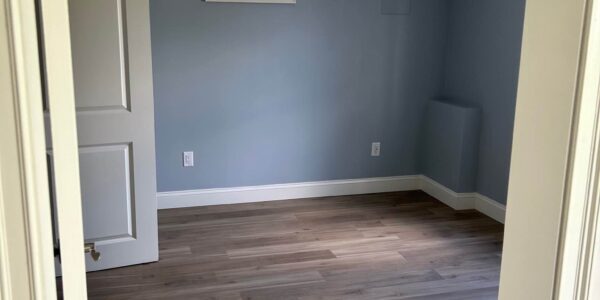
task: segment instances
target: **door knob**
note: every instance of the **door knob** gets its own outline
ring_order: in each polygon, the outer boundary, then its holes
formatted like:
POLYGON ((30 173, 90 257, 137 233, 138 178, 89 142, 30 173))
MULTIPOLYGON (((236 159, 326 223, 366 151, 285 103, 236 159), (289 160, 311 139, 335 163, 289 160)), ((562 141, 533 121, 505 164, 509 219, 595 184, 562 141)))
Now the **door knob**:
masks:
POLYGON ((91 256, 94 261, 98 261, 101 257, 101 253, 97 251, 95 247, 95 243, 85 243, 84 248, 85 253, 90 253, 91 256))

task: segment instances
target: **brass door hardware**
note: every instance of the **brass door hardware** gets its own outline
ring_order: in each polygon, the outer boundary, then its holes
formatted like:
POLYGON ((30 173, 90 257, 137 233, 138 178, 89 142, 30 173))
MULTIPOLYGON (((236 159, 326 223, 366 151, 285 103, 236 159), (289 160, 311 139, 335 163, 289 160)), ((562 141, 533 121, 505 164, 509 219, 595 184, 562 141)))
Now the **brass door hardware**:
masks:
POLYGON ((85 243, 84 248, 85 253, 90 253, 91 256, 94 261, 98 261, 101 257, 101 253, 97 251, 95 247, 95 243, 85 243))

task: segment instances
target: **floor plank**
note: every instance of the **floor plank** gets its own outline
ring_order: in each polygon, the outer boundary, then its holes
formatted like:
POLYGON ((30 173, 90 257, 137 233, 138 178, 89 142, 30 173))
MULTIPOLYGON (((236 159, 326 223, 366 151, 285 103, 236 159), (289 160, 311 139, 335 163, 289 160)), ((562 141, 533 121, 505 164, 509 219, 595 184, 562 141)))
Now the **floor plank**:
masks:
POLYGON ((267 202, 166 210, 159 211, 159 232, 160 262, 91 273, 87 277, 90 299, 275 299, 279 300, 342 299, 497 299, 501 252, 504 226, 474 211, 455 211, 420 191, 267 202))

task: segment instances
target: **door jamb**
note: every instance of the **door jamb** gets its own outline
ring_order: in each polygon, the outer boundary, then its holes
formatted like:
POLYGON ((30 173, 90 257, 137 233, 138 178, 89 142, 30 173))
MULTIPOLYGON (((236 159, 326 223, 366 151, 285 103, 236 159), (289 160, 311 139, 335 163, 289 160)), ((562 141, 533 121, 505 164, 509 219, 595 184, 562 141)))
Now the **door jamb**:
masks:
POLYGON ((600 1, 588 0, 586 4, 586 12, 583 36, 578 87, 571 140, 569 163, 561 223, 561 227, 554 290, 554 298, 559 299, 589 299, 594 288, 592 281, 592 275, 598 276, 598 270, 593 270, 595 251, 599 251, 600 222, 600 1))
POLYGON ((42 87, 42 77, 40 73, 40 52, 46 57, 46 83, 52 130, 54 170, 58 208, 59 230, 61 237, 61 252, 64 258, 62 262, 64 299, 87 299, 78 157, 74 93, 72 77, 68 0, 40 1, 0 0, 0 37, 7 42, 0 49, 2 78, 9 88, 3 90, 3 108, 0 113, 7 126, 0 129, 0 136, 7 137, 0 145, 1 171, 0 184, 0 299, 56 299, 56 286, 54 264, 54 251, 46 155, 46 140, 44 126, 42 87), (38 17, 43 29, 43 38, 38 40, 38 17))
POLYGON ((46 91, 50 121, 52 145, 53 173, 57 223, 60 242, 62 285, 63 285, 63 296, 65 300, 87 299, 86 272, 84 253, 84 242, 81 192, 79 170, 79 157, 72 62, 68 0, 56 0, 52 1, 39 1, 41 29, 43 35, 41 48, 44 56, 45 69, 46 91))
POLYGON ((54 257, 51 224, 43 112, 36 13, 34 1, 0 0, 0 38, 3 44, 0 50, 2 78, 2 108, 0 112, 0 118, 6 122, 0 132, 2 139, 0 146, 0 207, 0 299, 56 299, 56 285, 54 271, 54 257))

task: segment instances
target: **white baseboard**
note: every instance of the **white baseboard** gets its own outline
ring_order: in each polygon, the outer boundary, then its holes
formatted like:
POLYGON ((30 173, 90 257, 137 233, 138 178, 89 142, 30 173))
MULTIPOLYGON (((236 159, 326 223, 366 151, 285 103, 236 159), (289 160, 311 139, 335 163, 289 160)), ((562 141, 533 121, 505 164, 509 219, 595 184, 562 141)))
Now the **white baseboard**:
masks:
POLYGON ((475 205, 474 205, 476 196, 475 193, 457 193, 450 189, 444 186, 430 178, 425 176, 421 176, 421 184, 420 189, 445 204, 456 210, 460 210, 473 209, 475 205))
POLYGON ((484 214, 503 224, 505 223, 506 210, 506 206, 483 195, 476 193, 475 209, 484 214))
POLYGON ((478 193, 457 193, 426 176, 421 175, 421 190, 456 210, 460 210, 475 209, 499 222, 504 224, 505 221, 506 207, 498 202, 478 193))
POLYGON ((418 190, 420 185, 421 176, 399 176, 390 177, 313 182, 242 187, 209 189, 158 193, 158 208, 162 209, 201 206, 269 201, 347 195, 401 191, 418 190))
POLYGON ((242 187, 209 189, 157 193, 158 209, 164 209, 229 204, 233 204, 280 200, 350 195, 417 190, 422 190, 443 203, 457 210, 475 209, 504 224, 505 212, 505 206, 489 198, 477 193, 457 193, 433 180, 423 175, 416 175, 412 176, 404 176, 313 182, 242 187))

